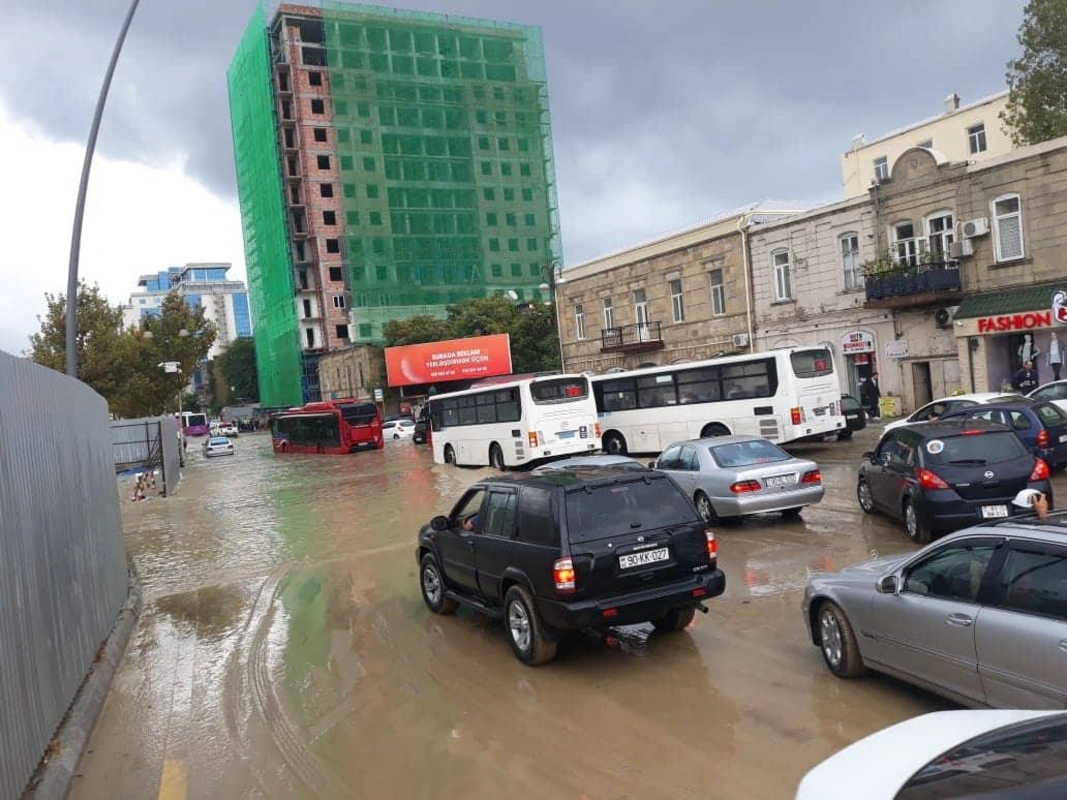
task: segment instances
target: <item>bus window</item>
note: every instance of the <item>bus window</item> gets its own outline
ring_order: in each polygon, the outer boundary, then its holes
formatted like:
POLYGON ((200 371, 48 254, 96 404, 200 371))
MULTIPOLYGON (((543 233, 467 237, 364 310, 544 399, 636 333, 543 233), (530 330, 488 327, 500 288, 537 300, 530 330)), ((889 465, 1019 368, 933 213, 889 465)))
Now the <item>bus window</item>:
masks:
POLYGON ((792 353, 790 357, 795 377, 802 378, 819 377, 833 373, 833 363, 831 355, 827 349, 813 349, 800 351, 792 353))
POLYGON ((601 396, 598 404, 606 411, 616 411, 633 409, 637 407, 637 394, 634 379, 616 379, 618 380, 605 381, 597 385, 597 389, 601 396))
POLYGON ((579 400, 588 397, 588 382, 584 379, 568 379, 539 380, 531 383, 530 388, 531 395, 535 403, 579 400))
POLYGON ((672 375, 650 375, 638 377, 636 381, 637 389, 637 400, 640 408, 659 407, 677 404, 677 398, 672 375))

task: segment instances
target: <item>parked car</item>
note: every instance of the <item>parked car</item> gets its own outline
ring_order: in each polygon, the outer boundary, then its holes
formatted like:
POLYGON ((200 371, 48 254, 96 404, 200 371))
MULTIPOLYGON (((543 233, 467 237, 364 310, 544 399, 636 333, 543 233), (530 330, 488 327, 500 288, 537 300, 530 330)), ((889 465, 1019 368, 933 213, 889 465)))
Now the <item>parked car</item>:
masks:
POLYGON ((410 438, 414 436, 416 423, 409 418, 402 418, 389 421, 383 422, 382 427, 382 432, 383 438, 396 440, 404 438, 410 438))
POLYGON ((239 429, 237 423, 230 421, 223 421, 218 424, 217 431, 217 436, 228 437, 237 437, 239 434, 239 429))
POLYGON ((875 451, 864 453, 857 482, 857 496, 862 510, 869 514, 879 511, 904 521, 909 538, 918 543, 928 543, 934 534, 954 530, 986 520, 1006 518, 1015 513, 1012 500, 1021 489, 1031 488, 1047 493, 1051 499, 1050 471, 1046 463, 1029 452, 1007 426, 983 420, 958 419, 904 426, 885 433, 875 451))
POLYGON ((436 614, 450 614, 460 602, 504 622, 514 654, 525 663, 535 665, 554 659, 559 640, 572 630, 649 622, 659 631, 686 629, 703 602, 724 592, 726 578, 717 565, 717 542, 687 498, 669 477, 647 470, 601 467, 503 476, 478 481, 463 496, 447 516, 437 516, 420 530, 416 552, 422 595, 427 607, 436 614))
POLYGON ((1067 797, 1067 716, 1064 712, 1012 710, 951 710, 921 715, 876 732, 839 751, 809 771, 800 782, 795 800, 849 800, 861 796, 867 800, 931 800, 935 798, 987 798, 991 800, 1057 799, 1067 797))
POLYGON ((641 470, 647 470, 646 466, 639 461, 627 456, 607 454, 596 454, 596 455, 572 457, 542 464, 533 469, 532 473, 541 473, 586 468, 606 467, 641 470))
POLYGON ((884 433, 902 426, 919 422, 935 421, 946 414, 976 405, 990 403, 1014 402, 1023 399, 1023 395, 992 392, 963 394, 944 398, 934 401, 923 406, 905 418, 884 425, 884 433))
POLYGON ((759 513, 781 512, 788 516, 799 514, 804 507, 821 501, 824 493, 819 467, 815 462, 794 457, 770 441, 753 435, 731 435, 675 443, 668 446, 651 466, 670 475, 693 500, 703 519, 709 523, 759 513))
POLYGON ((426 444, 430 441, 428 435, 429 429, 429 410, 428 406, 421 411, 413 432, 413 441, 417 444, 426 444))
POLYGON ((826 666, 836 677, 859 677, 866 668, 891 675, 970 707, 1067 709, 1067 530, 1067 514, 1053 511, 1043 523, 1032 515, 967 528, 913 553, 875 559, 834 573, 816 575, 807 583, 802 611, 813 643, 820 648, 826 666))
POLYGON ((841 402, 842 410, 846 420, 846 428, 838 432, 837 437, 839 441, 851 439, 854 432, 865 429, 867 424, 866 413, 858 400, 851 395, 843 394, 841 402))
POLYGON ((204 441, 203 450, 205 457, 211 457, 225 455, 235 455, 235 447, 228 437, 221 436, 210 436, 204 441))
POLYGON ((1067 466, 1067 414, 1052 402, 1036 401, 1027 398, 1018 402, 976 406, 944 415, 943 420, 956 419, 983 419, 1001 423, 1012 429, 1021 442, 1056 471, 1067 466))
POLYGON ((1035 400, 1046 401, 1051 401, 1067 413, 1067 380, 1060 380, 1047 383, 1028 393, 1027 397, 1035 400))

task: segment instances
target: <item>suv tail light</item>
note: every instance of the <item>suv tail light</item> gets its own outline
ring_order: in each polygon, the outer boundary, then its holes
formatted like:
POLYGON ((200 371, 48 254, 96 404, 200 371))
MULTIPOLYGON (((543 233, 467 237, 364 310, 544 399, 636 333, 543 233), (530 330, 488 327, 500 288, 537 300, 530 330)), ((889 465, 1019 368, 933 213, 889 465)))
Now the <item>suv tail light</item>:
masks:
POLYGON ((759 482, 755 480, 739 481, 731 485, 730 490, 733 493, 737 494, 758 491, 762 488, 759 482))
POLYGON ((935 473, 925 468, 918 468, 916 475, 921 487, 926 490, 949 489, 949 485, 939 476, 935 473))
POLYGON ((553 565, 553 577, 556 591, 562 593, 573 593, 576 589, 576 575, 571 558, 561 558, 556 560, 553 565))
POLYGON ((538 436, 537 432, 531 431, 528 434, 529 447, 536 448, 538 445, 538 436))
POLYGON ((1050 444, 1050 436, 1048 430, 1043 427, 1038 433, 1036 439, 1036 445, 1041 448, 1048 448, 1050 444))
POLYGON ((791 410, 791 421, 793 425, 799 425, 802 421, 801 408, 797 407, 793 407, 791 410))
POLYGON ((710 563, 715 564, 717 561, 717 554, 718 548, 715 536, 712 530, 706 528, 705 532, 706 542, 706 550, 710 563))
POLYGON ((1035 461, 1035 466, 1029 478, 1029 481, 1040 481, 1049 479, 1050 473, 1048 466, 1044 460, 1037 458, 1035 461))
POLYGON ((801 482, 805 484, 810 484, 821 483, 821 470, 813 470, 805 473, 802 478, 801 482))

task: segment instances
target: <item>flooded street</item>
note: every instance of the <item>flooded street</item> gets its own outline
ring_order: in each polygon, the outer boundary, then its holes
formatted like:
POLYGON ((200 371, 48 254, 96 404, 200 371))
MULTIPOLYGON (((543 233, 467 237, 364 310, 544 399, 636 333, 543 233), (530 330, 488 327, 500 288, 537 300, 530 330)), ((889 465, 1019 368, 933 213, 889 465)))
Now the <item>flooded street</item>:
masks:
POLYGON ((420 597, 414 551, 416 530, 487 471, 433 465, 427 448, 404 441, 349 457, 272 456, 266 434, 238 437, 236 457, 204 460, 192 442, 181 488, 175 497, 123 504, 128 548, 142 575, 144 610, 74 786, 75 798, 147 797, 648 798, 788 798, 805 770, 841 747, 879 728, 917 714, 951 706, 935 697, 883 677, 844 682, 831 676, 806 636, 798 604, 808 575, 879 555, 915 549, 897 523, 861 514, 855 499, 855 463, 877 434, 868 429, 851 442, 795 448, 822 466, 827 498, 794 522, 770 515, 717 531, 727 587, 687 633, 650 635, 651 625, 620 629, 605 637, 588 634, 568 643, 554 664, 530 669, 513 657, 503 627, 462 608, 454 617, 432 616, 420 597))

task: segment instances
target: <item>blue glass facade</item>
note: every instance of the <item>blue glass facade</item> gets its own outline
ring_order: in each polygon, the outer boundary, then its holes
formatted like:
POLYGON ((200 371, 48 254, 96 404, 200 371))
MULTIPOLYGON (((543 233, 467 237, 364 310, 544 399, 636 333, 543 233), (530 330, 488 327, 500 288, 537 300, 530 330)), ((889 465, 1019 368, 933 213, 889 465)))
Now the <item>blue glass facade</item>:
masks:
POLYGON ((188 306, 192 311, 203 305, 202 296, 197 294, 186 294, 185 299, 188 306))
POLYGON ((241 292, 232 294, 232 298, 235 321, 235 332, 238 337, 251 337, 252 331, 249 309, 248 297, 247 293, 241 292))

